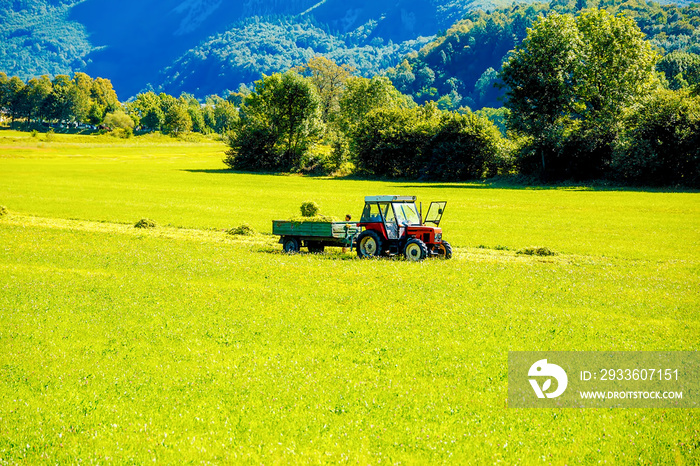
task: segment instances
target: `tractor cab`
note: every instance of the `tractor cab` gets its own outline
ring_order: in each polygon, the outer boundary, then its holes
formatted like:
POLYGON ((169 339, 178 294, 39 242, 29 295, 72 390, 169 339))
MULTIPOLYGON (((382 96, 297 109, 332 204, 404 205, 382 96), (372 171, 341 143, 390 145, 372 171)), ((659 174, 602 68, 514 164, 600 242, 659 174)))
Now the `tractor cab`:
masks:
POLYGON ((432 202, 423 222, 422 213, 416 206, 416 196, 367 196, 361 218, 358 224, 366 230, 358 237, 357 250, 360 257, 388 254, 404 254, 408 259, 421 260, 430 255, 442 256, 448 259, 451 255, 451 248, 448 243, 442 241, 442 231, 439 225, 447 202, 432 202))

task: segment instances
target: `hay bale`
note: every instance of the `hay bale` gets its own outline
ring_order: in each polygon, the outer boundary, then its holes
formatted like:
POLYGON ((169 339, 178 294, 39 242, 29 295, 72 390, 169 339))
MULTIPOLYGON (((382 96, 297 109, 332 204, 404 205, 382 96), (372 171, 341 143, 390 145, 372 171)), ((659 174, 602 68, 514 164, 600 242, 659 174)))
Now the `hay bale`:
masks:
POLYGON ((530 255, 543 256, 553 256, 558 254, 554 251, 546 247, 527 247, 517 251, 516 254, 530 255))
POLYGON ((307 201, 302 203, 300 207, 302 217, 313 217, 318 216, 320 209, 319 205, 313 201, 307 201))
POLYGON ((257 233, 253 228, 246 223, 240 225, 227 231, 227 234, 231 235, 246 236, 253 236, 257 233))
POLYGON ((135 223, 134 227, 137 228, 149 229, 150 228, 156 228, 157 226, 156 222, 154 220, 146 218, 143 218, 139 220, 139 221, 135 223))

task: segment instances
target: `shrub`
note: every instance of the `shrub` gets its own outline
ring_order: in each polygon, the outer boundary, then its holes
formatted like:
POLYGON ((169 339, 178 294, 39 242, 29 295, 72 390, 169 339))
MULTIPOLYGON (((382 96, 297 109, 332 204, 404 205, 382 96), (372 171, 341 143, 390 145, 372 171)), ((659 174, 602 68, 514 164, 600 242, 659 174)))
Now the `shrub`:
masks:
POLYGON ((156 222, 154 220, 146 218, 142 218, 133 226, 136 228, 156 228, 157 226, 156 222))
POLYGON ((432 136, 427 153, 427 158, 422 159, 420 170, 424 177, 432 179, 439 179, 451 181, 474 179, 496 175, 503 164, 501 134, 493 123, 485 117, 480 117, 473 113, 462 114, 456 113, 446 113, 441 119, 440 125, 436 129, 432 136))
POLYGON ((113 130, 112 134, 116 137, 122 138, 123 139, 127 139, 133 136, 133 129, 131 128, 117 128, 113 130))
POLYGON ((2 205, 0 205, 0 217, 4 217, 4 216, 8 215, 9 211, 6 206, 2 205))
POLYGON ((661 90, 647 99, 639 109, 630 115, 627 122, 629 128, 616 154, 614 165, 618 175, 626 181, 647 185, 682 185, 690 187, 700 187, 700 99, 691 96, 685 91, 675 91, 661 90))
MULTIPOLYGON (((104 120, 104 125, 114 130, 132 130, 132 135, 133 133, 134 122, 131 117, 126 114, 123 110, 119 109, 107 114, 104 120)), ((129 137, 122 134, 125 131, 120 131, 118 135, 120 137, 129 137)))
POLYGON ((545 256, 553 256, 558 254, 556 252, 546 247, 527 247, 517 251, 516 254, 530 255, 545 256))
POLYGON ((320 207, 316 202, 312 201, 307 201, 301 204, 300 209, 302 217, 316 217, 319 213, 320 207))
POLYGON ((256 233, 254 229, 246 223, 240 225, 227 231, 228 235, 249 236, 254 236, 256 233))

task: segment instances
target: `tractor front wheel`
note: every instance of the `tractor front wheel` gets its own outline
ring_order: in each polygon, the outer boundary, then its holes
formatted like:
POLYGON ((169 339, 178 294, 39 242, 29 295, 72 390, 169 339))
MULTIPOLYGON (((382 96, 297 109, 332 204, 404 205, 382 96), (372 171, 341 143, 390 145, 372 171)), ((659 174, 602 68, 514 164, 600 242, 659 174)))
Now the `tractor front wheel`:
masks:
POLYGON ((300 248, 300 245, 299 240, 293 237, 289 237, 284 240, 283 245, 283 249, 285 253, 295 253, 299 252, 300 248))
POLYGON ((447 241, 443 241, 434 247, 434 252, 436 252, 438 258, 443 259, 452 259, 453 251, 451 246, 447 241))
POLYGON ((424 260, 427 257, 428 253, 427 247, 425 243, 418 239, 414 238, 409 240, 406 244, 404 248, 404 255, 407 260, 416 262, 424 260))
POLYGON ((365 258, 378 256, 383 252, 382 246, 383 242, 377 233, 371 230, 366 230, 361 233, 357 240, 357 253, 360 258, 365 258))

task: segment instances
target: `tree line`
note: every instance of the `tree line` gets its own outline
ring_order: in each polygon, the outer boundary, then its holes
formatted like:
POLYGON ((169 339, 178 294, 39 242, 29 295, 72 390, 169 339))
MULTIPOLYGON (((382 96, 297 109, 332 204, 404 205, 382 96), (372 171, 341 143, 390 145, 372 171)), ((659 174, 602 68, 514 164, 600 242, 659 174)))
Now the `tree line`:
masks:
POLYGON ((521 174, 545 181, 607 179, 639 184, 700 186, 700 56, 678 51, 661 58, 634 21, 623 15, 614 16, 603 9, 589 9, 577 15, 553 13, 537 18, 522 43, 512 52, 498 76, 506 95, 504 110, 472 113, 469 109, 446 110, 432 100, 418 106, 412 98, 399 92, 388 77, 363 78, 352 75, 352 69, 318 56, 305 65, 285 73, 262 77, 240 103, 239 118, 228 136, 229 146, 225 161, 232 169, 247 170, 316 172, 351 171, 365 176, 433 180, 471 180, 502 174, 521 174), (497 129, 494 121, 503 118, 508 136, 497 129))
POLYGON ((23 81, 17 76, 9 77, 0 71, 0 113, 6 116, 12 125, 19 123, 27 127, 49 124, 68 126, 81 126, 86 125, 111 131, 120 136, 130 136, 136 128, 145 131, 161 131, 175 135, 192 131, 202 133, 225 133, 231 129, 238 116, 236 101, 240 101, 241 93, 230 93, 227 100, 215 95, 207 97, 204 104, 190 94, 182 93, 179 98, 163 93, 157 94, 150 92, 141 93, 131 102, 121 103, 110 81, 104 78, 93 78, 84 73, 76 73, 72 78, 66 75, 58 75, 52 79, 48 75, 23 81))

